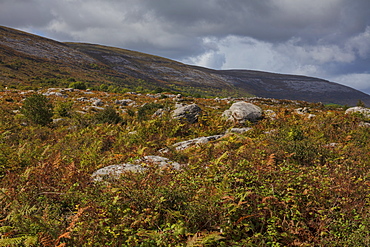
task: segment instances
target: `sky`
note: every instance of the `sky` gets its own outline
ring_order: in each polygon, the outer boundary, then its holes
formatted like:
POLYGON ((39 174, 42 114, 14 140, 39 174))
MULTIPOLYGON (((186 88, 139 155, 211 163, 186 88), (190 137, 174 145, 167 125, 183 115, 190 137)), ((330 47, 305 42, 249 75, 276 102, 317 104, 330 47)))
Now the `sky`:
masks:
POLYGON ((312 76, 343 84, 364 92, 370 94, 370 0, 154 0, 0 0, 0 25, 11 27, 59 41, 85 42, 123 48, 161 56, 189 64, 202 66, 214 69, 247 69, 289 74, 312 76))

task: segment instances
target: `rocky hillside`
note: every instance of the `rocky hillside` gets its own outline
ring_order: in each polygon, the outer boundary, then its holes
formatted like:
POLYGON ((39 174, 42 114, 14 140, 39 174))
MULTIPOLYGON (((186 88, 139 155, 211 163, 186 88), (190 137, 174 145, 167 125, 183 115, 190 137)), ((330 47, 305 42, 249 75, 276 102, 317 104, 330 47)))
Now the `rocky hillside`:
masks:
POLYGON ((0 246, 370 246, 370 109, 361 107, 344 108, 308 102, 259 98, 197 98, 166 93, 151 94, 107 92, 66 88, 50 88, 38 90, 0 90, 0 246))
POLYGON ((301 100, 305 101, 354 105, 360 100, 370 106, 370 96, 354 89, 339 84, 316 78, 292 75, 287 75, 245 70, 215 70, 184 64, 160 57, 133 51, 117 48, 91 44, 75 43, 64 43, 55 41, 9 28, 0 26, 0 82, 3 88, 10 87, 25 89, 35 89, 41 87, 67 86, 74 82, 80 81, 85 83, 91 88, 113 91, 168 91, 203 96, 254 96, 281 99, 301 100))

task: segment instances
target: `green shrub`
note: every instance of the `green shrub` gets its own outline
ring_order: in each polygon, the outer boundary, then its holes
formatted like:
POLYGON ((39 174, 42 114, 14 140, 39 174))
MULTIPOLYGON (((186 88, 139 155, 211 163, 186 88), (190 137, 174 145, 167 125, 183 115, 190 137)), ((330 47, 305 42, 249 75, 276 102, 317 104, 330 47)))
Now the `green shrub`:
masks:
POLYGON ((69 84, 69 87, 72 88, 76 89, 85 90, 87 89, 87 85, 83 82, 76 81, 78 82, 73 82, 69 84))
POLYGON ((155 103, 148 103, 139 108, 137 116, 138 120, 143 121, 143 120, 147 120, 149 115, 151 115, 155 113, 155 111, 161 108, 163 108, 163 105, 155 103))
POLYGON ((45 126, 51 123, 53 114, 53 109, 52 105, 46 97, 46 96, 39 94, 35 94, 31 96, 27 98, 26 98, 21 109, 21 113, 30 121, 33 123, 40 125, 45 126))
POLYGON ((123 122, 123 121, 122 117, 118 114, 114 108, 110 106, 108 106, 103 110, 97 113, 96 112, 95 119, 98 123, 102 123, 117 124, 123 122))
POLYGON ((73 103, 72 101, 69 101, 65 102, 60 102, 55 106, 54 111, 57 116, 62 117, 71 117, 71 114, 73 103))

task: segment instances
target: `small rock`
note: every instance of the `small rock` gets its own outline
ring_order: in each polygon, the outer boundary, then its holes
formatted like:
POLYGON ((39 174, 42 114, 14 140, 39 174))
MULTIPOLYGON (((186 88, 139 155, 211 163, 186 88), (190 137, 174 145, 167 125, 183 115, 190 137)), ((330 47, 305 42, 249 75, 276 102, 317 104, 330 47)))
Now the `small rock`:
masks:
POLYGON ((305 107, 301 108, 299 108, 294 110, 295 112, 296 113, 301 115, 305 114, 310 113, 310 112, 309 108, 305 107))
POLYGON ((89 100, 85 97, 81 97, 76 99, 78 101, 85 102, 89 100))
POLYGON ((252 130, 252 128, 232 128, 226 132, 229 133, 235 133, 242 134, 248 131, 252 130))
POLYGON ((264 111, 264 116, 272 120, 275 120, 277 116, 277 114, 272 110, 268 110, 270 109, 264 111))
POLYGON ((53 119, 53 123, 59 123, 64 122, 67 120, 63 118, 56 118, 58 119, 53 119))
POLYGON ((123 99, 121 100, 115 100, 114 103, 117 104, 124 106, 127 106, 135 101, 131 100, 132 99, 123 99))
POLYGON ((359 123, 360 128, 361 127, 365 127, 369 128, 370 127, 370 123, 366 122, 363 122, 359 123))
POLYGON ((89 101, 92 101, 92 105, 95 106, 100 106, 104 105, 103 101, 101 99, 93 98, 89 101))

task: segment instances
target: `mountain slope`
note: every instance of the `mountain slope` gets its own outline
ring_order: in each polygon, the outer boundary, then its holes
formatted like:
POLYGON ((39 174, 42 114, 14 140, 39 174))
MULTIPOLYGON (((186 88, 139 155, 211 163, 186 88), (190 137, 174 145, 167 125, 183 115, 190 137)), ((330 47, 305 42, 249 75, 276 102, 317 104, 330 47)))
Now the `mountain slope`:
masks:
POLYGON ((74 81, 84 81, 89 87, 97 88, 102 84, 116 90, 154 90, 159 88, 175 92, 197 94, 208 96, 254 96, 328 103, 354 105, 361 99, 366 105, 370 105, 370 96, 354 89, 339 84, 316 78, 302 76, 278 74, 247 70, 214 70, 201 67, 188 65, 160 57, 133 51, 118 48, 92 44, 78 43, 63 43, 9 28, 0 26, 0 82, 3 87, 28 88, 67 86, 74 81))

